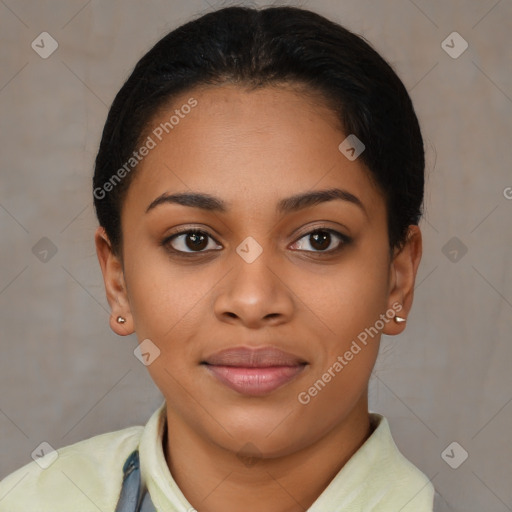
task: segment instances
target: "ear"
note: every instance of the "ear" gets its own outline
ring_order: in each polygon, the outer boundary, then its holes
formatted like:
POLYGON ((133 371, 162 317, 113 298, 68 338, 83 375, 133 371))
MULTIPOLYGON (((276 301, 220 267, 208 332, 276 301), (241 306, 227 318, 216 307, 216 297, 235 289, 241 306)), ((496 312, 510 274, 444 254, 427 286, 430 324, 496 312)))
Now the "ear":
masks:
MULTIPOLYGON (((407 238, 405 244, 401 250, 395 250, 390 266, 388 305, 389 309, 396 311, 396 315, 407 319, 413 303, 414 288, 416 276, 422 254, 422 235, 418 226, 410 224, 407 238)), ((393 320, 386 324, 383 333, 389 335, 395 335, 401 333, 405 328, 405 323, 397 323, 393 320)))
POLYGON ((133 320, 127 295, 126 287, 122 263, 119 257, 113 253, 111 244, 104 228, 100 226, 95 233, 95 240, 96 250, 103 277, 107 299, 111 308, 110 327, 116 334, 124 336, 134 333, 133 320), (117 317, 122 317, 127 321, 124 323, 118 323, 117 317))

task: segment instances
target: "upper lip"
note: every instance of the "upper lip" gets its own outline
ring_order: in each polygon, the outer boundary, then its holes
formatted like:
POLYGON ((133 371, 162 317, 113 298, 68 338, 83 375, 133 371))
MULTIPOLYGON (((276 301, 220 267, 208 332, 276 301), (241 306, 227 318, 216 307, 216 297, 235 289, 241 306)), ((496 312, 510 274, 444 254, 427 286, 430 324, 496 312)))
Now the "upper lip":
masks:
POLYGON ((237 367, 258 368, 287 366, 297 366, 305 364, 307 362, 297 356, 272 347, 253 348, 245 347, 235 347, 233 348, 225 349, 215 353, 206 358, 202 363, 218 366, 230 366, 237 367))

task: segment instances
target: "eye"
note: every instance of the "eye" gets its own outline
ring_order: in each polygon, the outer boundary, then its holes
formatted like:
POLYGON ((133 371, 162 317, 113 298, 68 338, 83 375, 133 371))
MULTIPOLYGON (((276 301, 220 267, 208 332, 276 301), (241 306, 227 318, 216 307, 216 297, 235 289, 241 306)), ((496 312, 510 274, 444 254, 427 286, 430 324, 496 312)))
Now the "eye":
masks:
POLYGON ((205 252, 204 249, 213 249, 209 244, 209 240, 215 241, 207 232, 198 230, 188 230, 177 233, 166 239, 162 242, 162 245, 170 247, 172 251, 180 253, 196 253, 205 252))
POLYGON ((350 238, 334 230, 325 228, 319 228, 306 234, 293 244, 300 250, 304 250, 308 252, 315 252, 328 253, 335 252, 351 241, 350 238), (333 237, 339 239, 338 243, 334 248, 330 248, 333 241, 333 237), (312 247, 312 250, 307 247, 312 247))
MULTIPOLYGON (((176 233, 164 240, 161 244, 173 252, 184 254, 202 253, 211 250, 217 250, 222 249, 222 246, 216 244, 216 240, 205 231, 193 229, 176 233)), ((325 253, 334 253, 352 241, 349 237, 331 229, 325 228, 318 228, 304 235, 290 247, 308 252, 325 253), (332 246, 337 238, 338 242, 333 248, 332 246)))

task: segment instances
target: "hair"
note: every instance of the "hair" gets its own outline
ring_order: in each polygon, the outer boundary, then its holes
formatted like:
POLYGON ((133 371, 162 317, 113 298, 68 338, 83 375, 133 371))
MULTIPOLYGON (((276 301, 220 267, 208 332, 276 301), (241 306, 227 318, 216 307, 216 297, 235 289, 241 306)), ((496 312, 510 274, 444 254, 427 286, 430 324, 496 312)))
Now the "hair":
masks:
POLYGON ((234 84, 252 89, 287 84, 300 87, 307 93, 319 93, 336 116, 346 135, 354 134, 364 143, 365 149, 359 157, 385 198, 390 249, 401 248, 406 241, 409 225, 417 225, 422 215, 425 164, 423 141, 418 121, 410 98, 403 84, 390 65, 360 36, 314 12, 294 7, 271 7, 259 9, 244 7, 227 7, 204 15, 171 31, 155 44, 139 61, 115 97, 107 117, 95 163, 93 182, 95 210, 100 224, 105 230, 115 253, 121 254, 122 245, 121 212, 124 196, 136 171, 119 173, 133 155, 153 118, 180 94, 200 86, 234 84))

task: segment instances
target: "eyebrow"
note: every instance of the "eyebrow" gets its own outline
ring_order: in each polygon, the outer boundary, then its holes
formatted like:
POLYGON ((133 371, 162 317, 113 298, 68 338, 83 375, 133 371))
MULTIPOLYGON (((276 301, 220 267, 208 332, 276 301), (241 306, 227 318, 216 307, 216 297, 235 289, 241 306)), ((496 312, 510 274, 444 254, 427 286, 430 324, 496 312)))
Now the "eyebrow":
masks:
MULTIPOLYGON (((276 208, 278 213, 289 213, 297 211, 319 204, 335 200, 342 200, 353 204, 357 206, 368 216, 368 214, 363 204, 359 198, 351 193, 345 190, 337 188, 330 188, 332 189, 318 190, 297 194, 279 201, 276 208)), ((146 213, 160 205, 168 203, 197 208, 209 211, 224 213, 228 211, 229 207, 228 203, 209 194, 194 192, 179 193, 169 194, 165 193, 155 199, 146 209, 146 213)))

